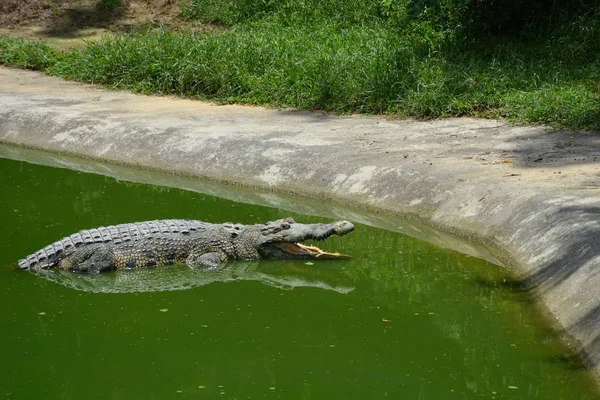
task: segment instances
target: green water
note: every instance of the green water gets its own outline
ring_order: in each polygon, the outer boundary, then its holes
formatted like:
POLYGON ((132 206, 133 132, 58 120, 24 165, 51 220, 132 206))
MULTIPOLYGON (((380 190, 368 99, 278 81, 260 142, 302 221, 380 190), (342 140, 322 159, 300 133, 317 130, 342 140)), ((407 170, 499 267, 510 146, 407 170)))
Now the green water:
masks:
POLYGON ((304 261, 265 261, 228 265, 223 273, 187 290, 110 294, 79 291, 13 268, 19 258, 82 228, 161 218, 191 218, 214 222, 256 223, 291 216, 302 222, 330 221, 326 219, 292 214, 283 210, 247 205, 188 191, 120 181, 101 176, 0 159, 1 214, 0 247, 0 395, 7 399, 175 399, 182 398, 255 399, 588 399, 599 398, 588 373, 579 367, 540 320, 527 296, 500 284, 503 272, 494 265, 396 233, 361 225, 350 235, 329 240, 321 246, 327 250, 351 253, 352 260, 321 261, 307 266, 304 261))

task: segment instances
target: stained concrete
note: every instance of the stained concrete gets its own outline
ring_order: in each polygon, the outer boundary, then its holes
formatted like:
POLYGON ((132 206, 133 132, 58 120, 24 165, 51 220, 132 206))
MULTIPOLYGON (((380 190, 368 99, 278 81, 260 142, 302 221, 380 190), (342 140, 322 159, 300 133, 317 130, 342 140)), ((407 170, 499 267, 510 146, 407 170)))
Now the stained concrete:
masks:
POLYGON ((391 120, 357 116, 342 117, 286 110, 271 110, 239 106, 219 106, 187 100, 113 92, 24 71, 0 68, 0 142, 117 163, 144 167, 286 193, 295 193, 334 203, 351 205, 403 216, 480 243, 531 287, 560 329, 581 353, 596 375, 600 376, 600 231, 600 134, 549 130, 538 127, 516 127, 501 121, 459 118, 425 122, 391 120))

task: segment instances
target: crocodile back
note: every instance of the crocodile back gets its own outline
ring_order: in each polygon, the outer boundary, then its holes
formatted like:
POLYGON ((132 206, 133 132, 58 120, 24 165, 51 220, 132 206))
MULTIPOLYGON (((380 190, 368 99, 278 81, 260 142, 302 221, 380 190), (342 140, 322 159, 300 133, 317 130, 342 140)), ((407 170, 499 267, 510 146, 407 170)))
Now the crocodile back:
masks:
POLYGON ((112 226, 83 230, 61 239, 31 254, 18 262, 18 266, 24 270, 51 268, 55 266, 63 259, 74 252, 78 248, 85 246, 102 243, 111 244, 144 240, 152 237, 157 234, 166 235, 186 235, 203 230, 208 224, 201 221, 169 219, 170 220, 157 220, 142 222, 121 224, 112 226))

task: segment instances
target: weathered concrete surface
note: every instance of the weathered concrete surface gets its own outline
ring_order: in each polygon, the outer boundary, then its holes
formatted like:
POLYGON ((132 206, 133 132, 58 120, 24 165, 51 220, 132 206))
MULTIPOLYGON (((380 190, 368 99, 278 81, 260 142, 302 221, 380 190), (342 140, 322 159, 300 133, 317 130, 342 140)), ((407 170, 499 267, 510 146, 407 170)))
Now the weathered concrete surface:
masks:
POLYGON ((1 68, 0 73, 0 142, 163 170, 285 192, 301 193, 312 197, 410 216, 446 231, 473 238, 485 244, 534 288, 552 317, 583 352, 592 369, 600 376, 600 235, 600 134, 547 131, 541 128, 512 127, 501 121, 460 119, 427 122, 393 121, 363 117, 338 117, 292 111, 278 111, 236 106, 218 106, 185 100, 150 97, 106 91, 33 73, 1 68))

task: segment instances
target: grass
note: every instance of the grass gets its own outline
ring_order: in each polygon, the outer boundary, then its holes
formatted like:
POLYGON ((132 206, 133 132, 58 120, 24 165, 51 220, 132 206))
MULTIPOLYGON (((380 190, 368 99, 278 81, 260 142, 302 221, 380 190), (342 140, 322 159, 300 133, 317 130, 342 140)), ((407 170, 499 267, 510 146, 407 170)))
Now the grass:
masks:
POLYGON ((21 39, 12 39, 4 36, 0 36, 0 64, 19 68, 37 70, 45 70, 58 61, 58 54, 53 49, 46 45, 41 43, 29 41, 21 39))
POLYGON ((407 1, 333 0, 275 1, 192 0, 182 6, 183 16, 228 25, 229 29, 199 36, 189 33, 175 33, 161 29, 126 35, 118 35, 97 43, 90 43, 83 49, 57 53, 42 44, 0 37, 0 64, 41 70, 62 77, 145 93, 173 94, 228 103, 238 103, 350 113, 383 113, 393 116, 425 118, 452 116, 504 117, 519 123, 535 123, 580 130, 600 130, 600 8, 576 9, 543 18, 541 22, 505 35, 473 30, 454 16, 427 15, 426 6, 418 16, 407 1))

